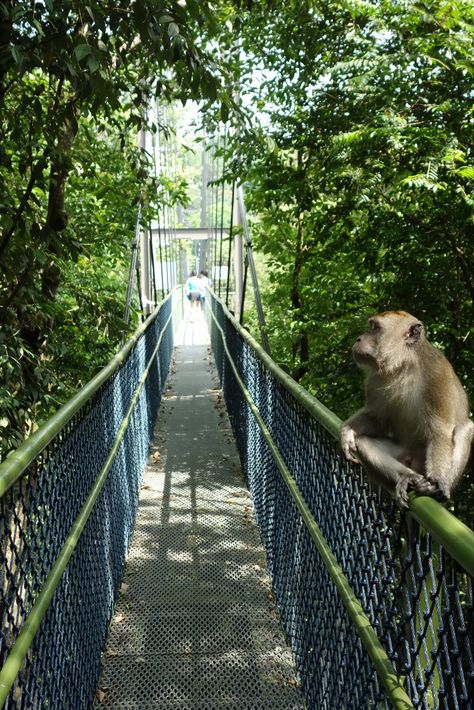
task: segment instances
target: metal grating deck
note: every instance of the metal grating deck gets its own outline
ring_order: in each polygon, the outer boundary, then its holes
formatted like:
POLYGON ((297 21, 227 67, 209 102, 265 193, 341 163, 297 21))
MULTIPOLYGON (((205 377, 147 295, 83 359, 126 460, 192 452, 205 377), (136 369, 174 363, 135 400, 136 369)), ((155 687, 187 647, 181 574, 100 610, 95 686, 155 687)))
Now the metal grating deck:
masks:
POLYGON ((175 708, 202 710, 234 709, 295 710, 304 708, 295 679, 294 666, 279 623, 266 570, 266 560, 254 519, 251 501, 240 471, 239 461, 211 357, 206 327, 199 314, 195 323, 184 322, 173 370, 165 391, 141 493, 138 516, 119 597, 104 654, 101 682, 93 708, 115 708, 119 710, 153 710, 175 708))

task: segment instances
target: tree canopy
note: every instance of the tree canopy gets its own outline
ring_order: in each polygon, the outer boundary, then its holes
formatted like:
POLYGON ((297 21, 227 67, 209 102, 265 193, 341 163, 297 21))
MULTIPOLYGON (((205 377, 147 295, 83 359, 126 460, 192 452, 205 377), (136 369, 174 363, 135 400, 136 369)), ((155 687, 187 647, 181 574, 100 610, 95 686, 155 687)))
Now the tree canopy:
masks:
POLYGON ((143 120, 143 107, 151 97, 226 101, 222 69, 204 49, 217 31, 216 17, 209 2, 162 3, 151 0, 100 2, 69 0, 7 0, 0 3, 0 393, 0 431, 2 452, 8 451, 59 398, 101 366, 117 344, 124 327, 118 316, 123 298, 118 289, 123 280, 125 251, 131 239, 140 192, 157 190, 147 167, 147 156, 136 148, 134 135, 143 120))
MULTIPOLYGON (((143 120, 142 106, 152 98, 202 101, 209 134, 227 120, 236 130, 227 132, 227 178, 243 181, 252 218, 253 244, 264 258, 264 297, 272 350, 279 363, 343 418, 361 401, 361 382, 349 356, 351 344, 369 314, 392 308, 404 308, 424 320, 431 340, 444 349, 472 396, 474 280, 474 114, 474 7, 469 0, 311 0, 241 0, 216 2, 136 0, 129 2, 81 2, 74 0, 0 1, 0 296, 1 430, 5 452, 42 416, 107 359, 123 334, 123 284, 140 193, 157 202, 157 184, 133 136, 143 120), (241 107, 238 111, 230 95, 239 93, 241 107)), ((167 183, 160 188, 161 199, 182 199, 182 187, 167 183)))
POLYGON ((290 373, 344 419, 362 400, 361 380, 350 357, 350 347, 369 315, 382 310, 404 308, 424 321, 431 340, 445 351, 472 396, 474 264, 474 113, 474 5, 463 0, 437 0, 427 3, 403 0, 320 2, 249 3, 241 17, 241 91, 243 104, 254 114, 250 126, 239 134, 238 171, 246 183, 247 200, 253 215, 254 246, 266 254, 268 284, 264 294, 273 354, 290 373))

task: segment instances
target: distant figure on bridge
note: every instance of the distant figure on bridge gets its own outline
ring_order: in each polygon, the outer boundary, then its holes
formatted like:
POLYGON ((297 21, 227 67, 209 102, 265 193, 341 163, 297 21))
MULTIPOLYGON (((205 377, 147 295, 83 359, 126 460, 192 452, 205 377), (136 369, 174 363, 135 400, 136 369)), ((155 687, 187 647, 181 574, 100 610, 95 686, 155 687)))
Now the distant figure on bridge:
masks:
POLYGON ((195 271, 193 270, 188 278, 185 283, 185 293, 188 300, 190 301, 191 311, 196 309, 199 307, 201 295, 201 280, 197 276, 195 271))
POLYGON ((200 299, 201 307, 203 308, 205 303, 206 287, 210 284, 210 280, 208 277, 207 271, 201 270, 199 274, 200 288, 200 299))

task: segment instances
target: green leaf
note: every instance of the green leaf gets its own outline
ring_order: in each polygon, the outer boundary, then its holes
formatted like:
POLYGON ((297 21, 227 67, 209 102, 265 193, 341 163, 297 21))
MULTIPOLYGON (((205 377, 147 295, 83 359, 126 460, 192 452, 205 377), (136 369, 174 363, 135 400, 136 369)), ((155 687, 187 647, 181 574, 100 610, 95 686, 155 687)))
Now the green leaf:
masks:
POLYGON ((222 102, 220 106, 220 116, 221 120, 225 123, 228 119, 229 115, 229 108, 225 102, 222 102))
POLYGON ((74 53, 79 63, 82 59, 91 54, 92 49, 91 49, 90 45, 86 44, 80 44, 74 49, 74 53))
POLYGON ((18 46, 12 45, 10 48, 11 53, 15 62, 18 66, 22 63, 23 55, 18 46))
POLYGON ((180 33, 178 25, 174 22, 170 22, 168 26, 168 35, 172 38, 173 38, 179 35, 180 33))
POLYGON ((458 168, 455 172, 461 176, 470 179, 474 179, 474 167, 472 166, 460 166, 462 167, 458 168))
POLYGON ((90 71, 92 73, 94 73, 99 69, 100 65, 98 61, 95 56, 91 55, 88 59, 87 63, 90 71))

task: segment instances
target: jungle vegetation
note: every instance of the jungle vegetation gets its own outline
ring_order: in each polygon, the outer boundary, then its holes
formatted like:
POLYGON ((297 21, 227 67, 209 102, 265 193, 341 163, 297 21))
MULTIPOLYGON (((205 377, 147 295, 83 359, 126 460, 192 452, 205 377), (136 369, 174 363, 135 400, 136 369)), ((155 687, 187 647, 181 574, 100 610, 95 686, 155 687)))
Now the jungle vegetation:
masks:
MULTIPOLYGON (((125 333, 122 315, 130 246, 140 195, 156 206, 156 181, 135 141, 146 100, 200 100, 208 129, 228 123, 227 178, 243 180, 252 221, 253 245, 263 263, 263 298, 274 359, 342 418, 362 402, 362 381, 350 358, 350 346, 371 313, 392 308, 409 310, 424 321, 431 340, 445 351, 472 397, 474 306, 474 7, 470 0, 282 0, 83 2, 76 0, 3 0, 0 6, 0 434, 4 454, 108 360, 125 333), (240 109, 231 97, 239 91, 240 109)), ((175 201, 186 201, 180 186, 168 185, 175 201)))
MULTIPOLYGON (((253 113, 250 129, 240 131, 236 170, 246 182, 247 205, 254 215, 252 244, 266 256, 264 297, 273 357, 343 419, 362 403, 362 379, 351 360, 350 348, 369 315, 389 309, 405 309, 422 319, 430 339, 447 354, 473 400, 474 323, 474 6, 466 0, 397 0, 302 3, 291 1, 271 4, 251 3, 240 19, 241 37, 240 89, 243 103, 253 113)), ((460 500, 467 488, 473 498, 472 477, 466 476, 460 500)))

